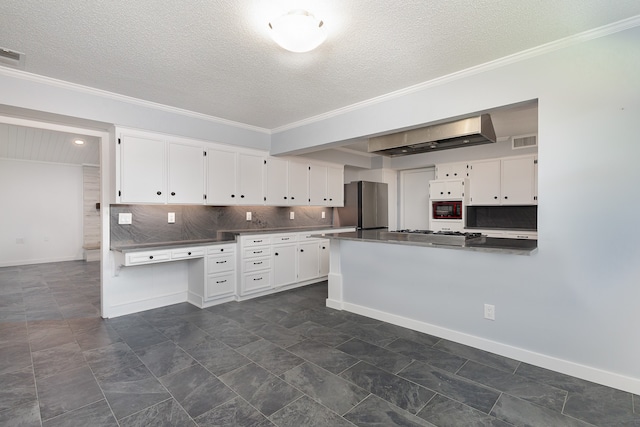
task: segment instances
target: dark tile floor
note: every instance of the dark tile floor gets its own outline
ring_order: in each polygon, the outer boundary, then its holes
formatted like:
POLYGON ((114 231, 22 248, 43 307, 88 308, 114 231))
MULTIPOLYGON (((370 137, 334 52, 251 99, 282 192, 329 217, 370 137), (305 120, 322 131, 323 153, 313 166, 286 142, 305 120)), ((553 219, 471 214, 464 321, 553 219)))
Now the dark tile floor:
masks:
POLYGON ((99 319, 99 263, 69 262, 40 265, 0 268, 0 426, 324 426, 640 426, 640 397, 354 314, 325 308, 327 285, 323 283, 244 302, 223 304, 203 311, 186 303, 108 320, 99 319))

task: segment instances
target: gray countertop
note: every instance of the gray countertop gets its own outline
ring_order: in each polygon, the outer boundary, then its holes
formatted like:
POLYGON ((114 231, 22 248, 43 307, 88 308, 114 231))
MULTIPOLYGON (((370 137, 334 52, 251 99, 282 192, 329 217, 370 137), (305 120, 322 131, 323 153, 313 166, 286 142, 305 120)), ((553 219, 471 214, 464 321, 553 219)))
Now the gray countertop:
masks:
POLYGON ((453 246, 421 242, 409 241, 400 241, 381 237, 380 230, 356 230, 358 231, 344 233, 326 234, 325 237, 331 239, 392 244, 429 247, 458 250, 486 252, 506 254, 523 255, 531 255, 537 252, 537 240, 500 238, 486 238, 484 242, 469 243, 465 246, 453 246))
POLYGON ((280 233, 326 231, 348 228, 350 227, 306 226, 308 227, 296 227, 276 228, 233 230, 218 231, 217 236, 209 239, 189 240, 146 243, 118 243, 110 245, 110 250, 124 253, 128 253, 152 250, 174 249, 184 247, 205 246, 228 243, 235 243, 237 240, 237 236, 270 233, 280 233))

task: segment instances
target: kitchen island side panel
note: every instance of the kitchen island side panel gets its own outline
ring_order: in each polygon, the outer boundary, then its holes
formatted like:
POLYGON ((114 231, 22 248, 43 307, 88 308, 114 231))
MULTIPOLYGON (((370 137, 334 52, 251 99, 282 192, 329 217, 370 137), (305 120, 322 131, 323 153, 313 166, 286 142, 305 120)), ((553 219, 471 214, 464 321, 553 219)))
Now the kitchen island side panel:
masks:
MULTIPOLYGON (((573 286, 561 258, 544 249, 530 256, 447 250, 442 248, 397 245, 378 242, 364 242, 340 240, 340 272, 342 305, 345 309, 487 350, 523 361, 636 393, 640 390, 640 375, 638 371, 621 373, 615 368, 621 363, 631 364, 640 350, 637 340, 630 340, 627 353, 611 358, 605 339, 594 340, 578 331, 597 327, 601 319, 595 314, 591 299, 582 295, 579 287, 573 286), (495 305, 495 321, 484 319, 484 304, 495 305), (609 366, 602 359, 613 361, 609 366)), ((609 311, 608 317, 625 315, 609 311)))

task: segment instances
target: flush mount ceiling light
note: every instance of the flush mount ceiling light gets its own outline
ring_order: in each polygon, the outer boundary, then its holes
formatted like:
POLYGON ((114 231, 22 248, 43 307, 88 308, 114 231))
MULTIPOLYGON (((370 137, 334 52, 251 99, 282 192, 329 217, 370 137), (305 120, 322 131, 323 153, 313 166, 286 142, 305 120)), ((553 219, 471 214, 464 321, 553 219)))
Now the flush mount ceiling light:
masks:
POLYGON ((269 23, 270 31, 271 36, 275 42, 285 49, 294 52, 301 53, 311 51, 323 43, 326 38, 326 33, 323 27, 323 21, 318 19, 312 14, 304 10, 294 10, 283 15, 269 23))
POLYGON ((75 139, 74 142, 74 144, 79 145, 84 145, 85 143, 85 141, 81 139, 75 139))

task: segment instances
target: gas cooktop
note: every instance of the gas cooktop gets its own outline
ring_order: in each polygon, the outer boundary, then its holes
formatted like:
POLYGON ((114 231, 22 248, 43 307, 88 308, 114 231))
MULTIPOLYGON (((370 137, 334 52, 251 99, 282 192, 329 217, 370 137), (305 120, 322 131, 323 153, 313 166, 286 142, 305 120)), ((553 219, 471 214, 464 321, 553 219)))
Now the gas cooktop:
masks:
POLYGON ((380 238, 389 240, 406 241, 429 243, 437 245, 462 246, 472 242, 475 243, 484 241, 486 236, 484 236, 480 233, 474 233, 454 231, 410 230, 389 231, 380 232, 380 238))

